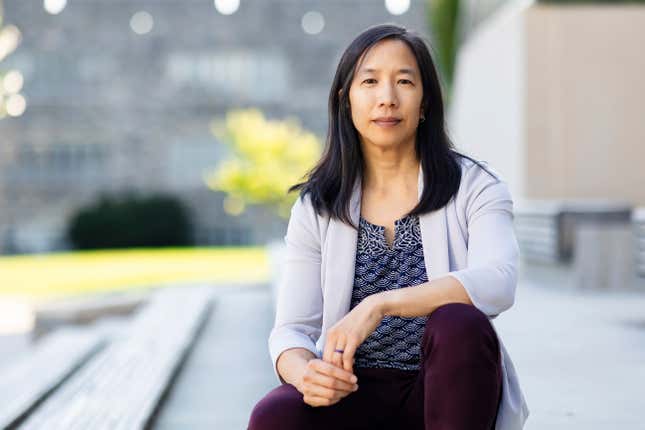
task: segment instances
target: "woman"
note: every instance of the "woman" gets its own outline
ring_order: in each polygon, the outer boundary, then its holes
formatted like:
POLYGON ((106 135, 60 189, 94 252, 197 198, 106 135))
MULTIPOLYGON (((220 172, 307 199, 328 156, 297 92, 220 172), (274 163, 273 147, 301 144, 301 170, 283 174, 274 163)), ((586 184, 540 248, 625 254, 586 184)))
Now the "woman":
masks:
POLYGON ((444 113, 439 80, 426 44, 418 35, 395 25, 380 25, 367 29, 350 44, 340 61, 330 92, 328 137, 325 152, 305 181, 290 188, 301 192, 293 207, 285 239, 287 247, 283 279, 279 288, 275 325, 268 340, 275 373, 282 385, 272 390, 254 406, 248 429, 363 429, 502 430, 521 429, 529 413, 512 364, 490 320, 512 306, 516 287, 519 252, 513 229, 512 200, 506 184, 493 170, 455 151, 444 130, 444 113))

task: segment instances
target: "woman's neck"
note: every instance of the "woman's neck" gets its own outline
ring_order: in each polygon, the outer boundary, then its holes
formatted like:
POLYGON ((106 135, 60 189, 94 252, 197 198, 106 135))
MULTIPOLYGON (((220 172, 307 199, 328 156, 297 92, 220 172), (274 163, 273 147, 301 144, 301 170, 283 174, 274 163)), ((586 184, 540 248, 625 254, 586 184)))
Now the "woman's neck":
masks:
POLYGON ((416 157, 408 157, 396 159, 373 159, 365 161, 365 165, 362 189, 371 193, 385 196, 394 193, 400 193, 405 190, 417 188, 418 177, 420 165, 416 157))

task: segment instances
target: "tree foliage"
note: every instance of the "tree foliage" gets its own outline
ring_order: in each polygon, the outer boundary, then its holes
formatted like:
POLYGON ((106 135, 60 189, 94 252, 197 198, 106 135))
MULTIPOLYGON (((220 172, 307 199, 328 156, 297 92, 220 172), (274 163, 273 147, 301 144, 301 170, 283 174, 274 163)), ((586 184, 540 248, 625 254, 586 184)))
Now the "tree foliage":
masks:
POLYGON ((290 209, 298 193, 286 194, 289 187, 302 179, 320 157, 321 147, 319 139, 312 133, 302 128, 298 120, 292 117, 282 120, 267 120, 259 109, 250 109, 229 111, 224 119, 220 118, 214 120, 211 125, 212 132, 227 148, 230 156, 222 160, 213 171, 207 173, 204 179, 211 189, 225 192, 227 196, 224 203, 225 210, 229 213, 235 215, 242 213, 248 204, 263 205, 284 218, 288 218, 290 209))
POLYGON ((458 48, 460 42, 459 38, 460 30, 460 0, 427 0, 427 18, 435 49, 435 59, 439 73, 444 84, 445 88, 444 101, 449 105, 452 95, 453 80, 458 48))

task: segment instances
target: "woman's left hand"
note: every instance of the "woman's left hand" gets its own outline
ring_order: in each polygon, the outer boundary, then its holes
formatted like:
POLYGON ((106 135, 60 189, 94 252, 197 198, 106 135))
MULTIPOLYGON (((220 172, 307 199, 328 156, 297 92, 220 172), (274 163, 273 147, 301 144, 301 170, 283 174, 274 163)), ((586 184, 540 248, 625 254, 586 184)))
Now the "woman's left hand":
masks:
POLYGON ((367 297, 363 300, 332 327, 328 331, 323 353, 323 361, 331 363, 353 373, 354 355, 359 345, 377 328, 384 316, 380 310, 378 293, 367 297), (338 349, 344 350, 343 354, 334 351, 338 349))

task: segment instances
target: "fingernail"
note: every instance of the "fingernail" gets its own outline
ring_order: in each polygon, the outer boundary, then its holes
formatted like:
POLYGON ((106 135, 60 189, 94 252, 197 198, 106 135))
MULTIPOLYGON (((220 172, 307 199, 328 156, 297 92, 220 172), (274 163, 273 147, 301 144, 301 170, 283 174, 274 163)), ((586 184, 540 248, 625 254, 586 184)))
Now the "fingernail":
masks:
POLYGON ((358 384, 354 385, 354 391, 357 391, 358 389, 358 385, 356 385, 358 384))
POLYGON ((355 375, 351 377, 351 381, 354 383, 358 382, 357 381, 357 377, 355 375))

